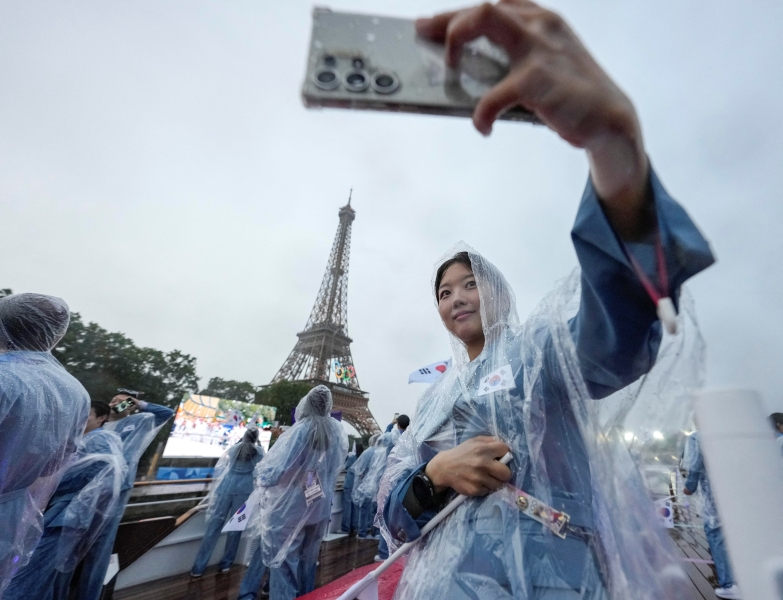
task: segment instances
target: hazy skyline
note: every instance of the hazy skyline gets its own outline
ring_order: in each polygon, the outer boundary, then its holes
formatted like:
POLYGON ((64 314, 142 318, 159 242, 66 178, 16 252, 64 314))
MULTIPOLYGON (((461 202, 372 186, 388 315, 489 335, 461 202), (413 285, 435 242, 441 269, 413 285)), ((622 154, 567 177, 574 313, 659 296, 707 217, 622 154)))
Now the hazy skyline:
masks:
MULTIPOLYGON (((435 311, 430 285, 433 263, 461 238, 497 264, 514 288, 522 317, 577 263, 569 234, 589 169, 584 155, 541 127, 500 122, 485 140, 463 119, 304 109, 299 98, 310 31, 310 2, 45 2, 33 1, 0 4, 0 211, 7 257, 0 272, 0 287, 59 295, 87 320, 126 334, 138 344, 195 355, 203 385, 212 376, 267 384, 293 347, 314 303, 338 223, 337 212, 354 188, 348 320, 358 378, 382 428, 396 411, 412 414, 423 385, 406 385, 410 370, 450 356, 447 336, 435 311)), ((752 387, 761 391, 770 409, 783 410, 783 317, 783 239, 777 230, 781 221, 783 68, 782 5, 778 3, 681 2, 633 3, 609 0, 586 3, 564 0, 546 4, 565 16, 610 75, 628 92, 639 112, 651 161, 671 194, 681 202, 711 242, 719 262, 690 283, 708 347, 708 384, 752 387)), ((358 1, 330 3, 334 9, 412 17, 455 7, 448 1, 358 1)))

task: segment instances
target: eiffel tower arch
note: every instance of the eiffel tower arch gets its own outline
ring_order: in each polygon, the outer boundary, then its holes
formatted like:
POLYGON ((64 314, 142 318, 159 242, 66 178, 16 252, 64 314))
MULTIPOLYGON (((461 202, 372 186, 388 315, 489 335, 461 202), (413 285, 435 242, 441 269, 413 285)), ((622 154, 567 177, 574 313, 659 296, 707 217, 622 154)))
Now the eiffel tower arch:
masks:
POLYGON ((352 340, 347 333, 347 287, 352 223, 355 219, 355 211, 351 206, 350 195, 348 204, 339 209, 339 223, 326 270, 314 305, 304 330, 297 334, 298 339, 295 346, 271 382, 288 381, 301 381, 315 385, 322 384, 328 386, 332 392, 335 410, 342 411, 343 419, 357 429, 363 437, 381 432, 368 407, 369 394, 361 390, 353 363, 350 347, 352 340), (338 369, 341 376, 336 377, 338 369))

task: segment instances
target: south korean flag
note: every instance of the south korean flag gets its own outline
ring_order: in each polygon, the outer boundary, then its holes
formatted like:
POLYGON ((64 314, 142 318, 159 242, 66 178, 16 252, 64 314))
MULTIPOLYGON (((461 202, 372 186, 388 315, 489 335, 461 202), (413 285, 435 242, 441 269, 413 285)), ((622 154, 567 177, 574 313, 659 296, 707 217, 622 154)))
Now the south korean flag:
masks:
POLYGON ((435 363, 434 363, 421 368, 413 372, 409 376, 408 383, 432 383, 438 379, 451 368, 451 359, 435 363))
POLYGON ((244 531, 254 508, 254 504, 248 501, 244 504, 243 504, 224 526, 221 531, 223 532, 240 531, 244 531))
POLYGON ((510 365, 506 365, 483 377, 480 383, 477 396, 481 396, 505 390, 514 389, 516 385, 510 365))

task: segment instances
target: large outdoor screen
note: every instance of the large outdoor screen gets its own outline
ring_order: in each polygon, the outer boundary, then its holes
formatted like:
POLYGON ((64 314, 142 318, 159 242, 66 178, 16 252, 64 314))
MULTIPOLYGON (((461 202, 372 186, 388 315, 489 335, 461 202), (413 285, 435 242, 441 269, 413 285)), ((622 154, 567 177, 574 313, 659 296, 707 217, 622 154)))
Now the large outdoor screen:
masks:
MULTIPOLYGON (((162 456, 163 464, 176 464, 167 459, 218 458, 231 446, 241 440, 248 427, 255 423, 260 429, 259 443, 267 451, 271 437, 271 428, 275 425, 276 408, 268 406, 247 403, 191 393, 185 395, 177 410, 173 427, 162 456)), ((190 478, 196 475, 191 473, 179 473, 176 467, 162 467, 158 471, 158 479, 190 478)))

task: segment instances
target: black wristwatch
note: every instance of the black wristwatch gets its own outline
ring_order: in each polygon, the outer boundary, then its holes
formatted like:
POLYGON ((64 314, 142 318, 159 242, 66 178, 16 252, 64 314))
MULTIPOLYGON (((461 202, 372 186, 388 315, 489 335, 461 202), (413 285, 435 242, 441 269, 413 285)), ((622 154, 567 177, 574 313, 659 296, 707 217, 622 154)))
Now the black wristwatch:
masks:
POLYGON ((426 510, 433 508, 439 504, 441 500, 440 495, 436 492, 435 487, 431 479, 425 473, 426 466, 420 470, 414 477, 411 484, 416 499, 422 507, 426 510))

